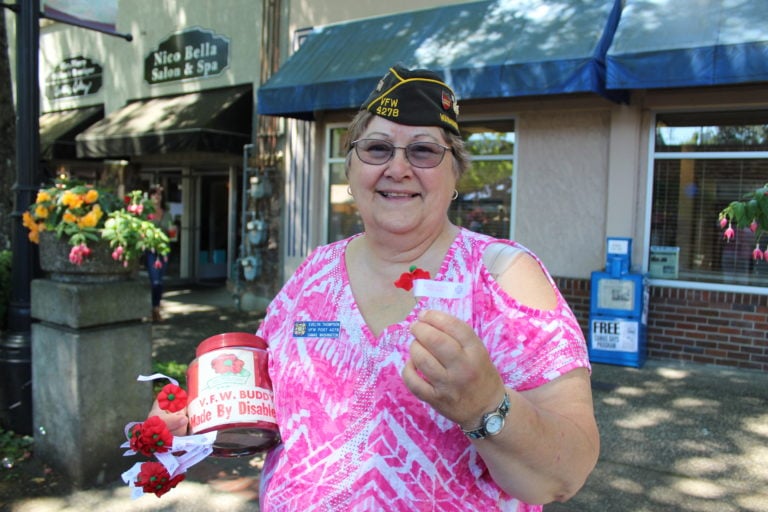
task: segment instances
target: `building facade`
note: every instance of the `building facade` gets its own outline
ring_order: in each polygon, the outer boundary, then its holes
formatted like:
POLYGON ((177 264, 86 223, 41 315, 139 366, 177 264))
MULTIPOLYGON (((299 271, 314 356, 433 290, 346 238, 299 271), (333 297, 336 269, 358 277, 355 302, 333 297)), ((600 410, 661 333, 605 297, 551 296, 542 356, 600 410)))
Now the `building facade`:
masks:
POLYGON ((473 154, 473 166, 449 214, 457 224, 518 240, 541 256, 573 306, 586 333, 590 334, 590 273, 606 268, 606 240, 611 237, 631 238, 631 271, 649 277, 645 313, 648 356, 768 370, 768 263, 750 258, 756 242, 752 233, 738 233, 735 241, 725 241, 717 216, 722 208, 768 182, 768 32, 758 24, 767 6, 726 0, 667 2, 611 1, 504 1, 434 4, 418 2, 384 12, 364 3, 357 12, 329 3, 321 13, 290 10, 291 47, 282 53, 290 56, 257 93, 258 113, 283 118, 285 129, 284 273, 290 273, 310 248, 360 230, 344 179, 342 141, 345 123, 391 64, 430 68, 442 74, 458 93, 463 135, 473 154))
POLYGON ((285 0, 260 3, 232 0, 210 5, 198 2, 119 2, 117 30, 133 34, 132 42, 57 24, 43 25, 40 41, 41 130, 47 114, 59 114, 51 123, 63 130, 62 111, 83 110, 69 152, 44 157, 53 174, 127 173, 143 184, 164 182, 179 221, 177 277, 188 279, 221 279, 266 301, 313 248, 362 229, 345 185, 343 143, 346 123, 391 64, 430 68, 442 74, 458 93, 462 131, 474 160, 449 214, 457 224, 521 242, 542 257, 589 333, 590 273, 606 267, 606 239, 612 237, 631 238, 631 271, 648 275, 647 336, 648 356, 768 370, 768 263, 750 258, 756 240, 741 232, 733 242, 724 241, 717 217, 722 207, 768 181, 768 30, 760 22, 768 13, 764 3, 723 0, 599 0, 547 0, 342 2, 336 0, 311 5, 285 0))
MULTIPOLYGON (((231 1, 222 6, 197 2, 117 2, 116 32, 129 35, 131 40, 41 17, 39 44, 40 131, 42 181, 62 177, 105 182, 121 191, 161 184, 176 227, 168 271, 169 278, 182 281, 224 281, 236 265, 239 251, 242 202, 241 195, 245 148, 253 142, 255 87, 259 82, 263 7, 246 1, 231 1)), ((13 61, 15 30, 11 27, 9 39, 13 61)))

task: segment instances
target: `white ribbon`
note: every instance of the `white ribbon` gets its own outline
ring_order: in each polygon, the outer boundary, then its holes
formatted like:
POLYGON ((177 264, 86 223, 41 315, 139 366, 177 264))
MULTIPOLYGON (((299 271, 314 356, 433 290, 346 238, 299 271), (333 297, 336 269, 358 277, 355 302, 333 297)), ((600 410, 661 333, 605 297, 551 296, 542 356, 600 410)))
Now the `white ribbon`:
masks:
POLYGON ((137 379, 139 381, 149 381, 153 380, 166 379, 170 381, 174 385, 178 386, 178 381, 173 378, 160 373, 156 373, 148 376, 143 375, 139 375, 137 379))
POLYGON ((144 493, 142 488, 135 485, 136 479, 140 473, 142 462, 137 462, 127 471, 123 472, 121 476, 124 482, 128 484, 131 492, 131 499, 137 499, 143 495, 144 493))

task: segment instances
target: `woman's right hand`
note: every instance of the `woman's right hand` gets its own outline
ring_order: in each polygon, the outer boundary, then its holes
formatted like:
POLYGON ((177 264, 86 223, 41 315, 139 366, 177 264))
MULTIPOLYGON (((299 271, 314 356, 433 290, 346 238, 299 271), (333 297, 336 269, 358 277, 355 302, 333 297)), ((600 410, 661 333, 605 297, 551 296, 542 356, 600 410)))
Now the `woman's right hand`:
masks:
POLYGON ((171 412, 161 409, 156 398, 147 417, 158 416, 165 422, 168 429, 173 436, 182 436, 187 435, 188 431, 189 420, 187 415, 187 411, 186 407, 176 412, 171 412))

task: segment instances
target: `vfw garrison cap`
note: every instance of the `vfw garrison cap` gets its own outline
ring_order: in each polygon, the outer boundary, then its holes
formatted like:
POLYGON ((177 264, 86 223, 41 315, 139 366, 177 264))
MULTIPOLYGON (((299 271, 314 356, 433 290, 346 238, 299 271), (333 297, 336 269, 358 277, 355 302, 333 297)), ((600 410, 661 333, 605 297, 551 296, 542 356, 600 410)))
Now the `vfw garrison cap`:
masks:
POLYGON ((361 108, 381 117, 400 124, 416 126, 442 126, 457 135, 460 134, 457 120, 459 109, 454 92, 436 73, 425 69, 410 70, 395 64, 378 83, 376 88, 363 104, 361 108))

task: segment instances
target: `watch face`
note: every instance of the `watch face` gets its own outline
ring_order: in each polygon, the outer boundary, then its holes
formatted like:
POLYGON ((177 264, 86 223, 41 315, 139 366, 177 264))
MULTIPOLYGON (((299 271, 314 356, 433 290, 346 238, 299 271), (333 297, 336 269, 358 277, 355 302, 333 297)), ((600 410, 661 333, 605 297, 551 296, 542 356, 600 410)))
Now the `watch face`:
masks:
POLYGON ((504 423, 504 419, 499 413, 494 413, 488 417, 485 426, 488 435, 494 435, 499 433, 503 427, 504 423))

